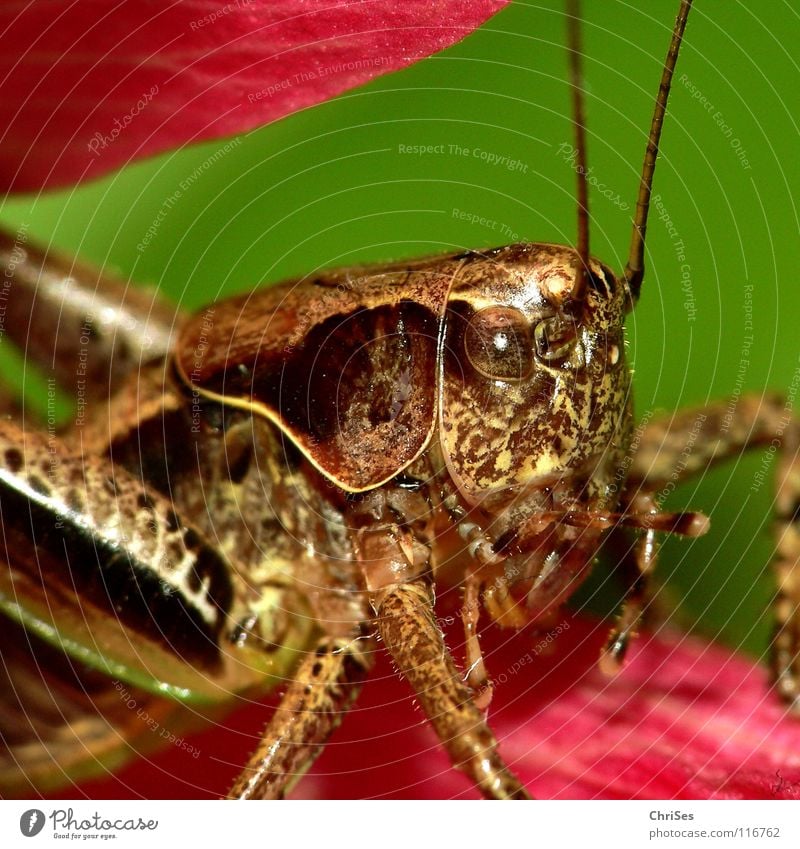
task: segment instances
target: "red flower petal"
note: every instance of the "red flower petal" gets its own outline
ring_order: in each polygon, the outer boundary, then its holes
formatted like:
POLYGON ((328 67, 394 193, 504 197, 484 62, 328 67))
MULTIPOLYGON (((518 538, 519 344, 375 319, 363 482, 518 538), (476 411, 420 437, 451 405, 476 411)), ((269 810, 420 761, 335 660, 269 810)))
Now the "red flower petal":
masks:
MULTIPOLYGON (((506 760, 539 798, 585 799, 592 798, 651 799, 800 798, 800 721, 787 715, 787 709, 769 689, 766 670, 729 651, 694 638, 669 633, 642 639, 631 649, 629 663, 613 680, 601 675, 596 662, 608 625, 567 618, 568 629, 560 635, 549 653, 534 654, 542 638, 494 631, 484 643, 497 686, 489 717, 506 760)), ((409 798, 478 798, 466 780, 451 769, 418 711, 411 711, 405 687, 386 665, 383 682, 370 685, 324 755, 298 787, 296 797, 341 798, 386 796, 409 798)))
MULTIPOLYGON (((489 715, 504 757, 538 798, 583 799, 731 799, 800 798, 800 720, 792 718, 768 685, 767 670, 725 649, 672 632, 640 639, 631 650, 628 665, 615 679, 606 679, 597 669, 598 651, 606 636, 608 624, 565 618, 557 640, 488 629, 482 643, 497 686, 489 715)), ((400 680, 382 651, 377 666, 358 701, 319 759, 293 792, 293 798, 350 799, 354 798, 439 799, 479 797, 465 777, 452 769, 404 682, 400 680)), ((64 790, 65 799, 80 794, 94 799, 123 797, 200 798, 224 794, 255 743, 271 711, 260 704, 238 712, 207 733, 187 738, 194 756, 174 746, 152 759, 142 758, 113 778, 64 790)))
POLYGON ((137 158, 187 143, 242 132, 333 96, 381 74, 407 65, 459 41, 509 0, 380 0, 310 4, 297 0, 185 0, 166 4, 152 0, 110 4, 107 0, 58 0, 51 2, 4 2, 0 8, 0 128, 0 184, 6 190, 21 191, 62 185, 97 176, 137 158))

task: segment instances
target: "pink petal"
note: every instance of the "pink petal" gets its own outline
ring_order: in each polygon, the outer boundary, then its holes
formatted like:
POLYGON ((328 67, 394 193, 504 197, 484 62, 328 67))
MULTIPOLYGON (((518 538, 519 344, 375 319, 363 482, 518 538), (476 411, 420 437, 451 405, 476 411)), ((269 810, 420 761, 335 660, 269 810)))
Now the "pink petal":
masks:
MULTIPOLYGON (((490 629, 484 634, 483 647, 497 686, 489 717, 501 743, 503 755, 538 798, 586 799, 590 798, 657 799, 800 798, 800 724, 769 689, 766 669, 723 648, 669 631, 638 640, 622 673, 612 680, 602 676, 595 665, 608 625, 566 617, 558 640, 548 641, 524 631, 517 634, 490 629)), ((452 769, 406 687, 380 651, 378 664, 356 705, 321 756, 293 793, 294 798, 478 798, 466 778, 452 769)), ((225 793, 270 713, 262 706, 252 706, 228 718, 217 728, 186 740, 201 753, 196 759, 173 747, 152 760, 143 758, 115 778, 69 789, 62 796, 196 798, 225 793)), ((457 631, 452 631, 450 644, 458 644, 457 631)))
MULTIPOLYGON (((638 641, 622 674, 607 680, 595 664, 608 627, 576 619, 563 620, 569 627, 550 647, 551 653, 534 654, 541 637, 490 631, 483 643, 497 685, 490 715, 505 758, 539 798, 703 799, 708 798, 800 798, 800 720, 793 718, 769 687, 766 670, 722 648, 669 631, 638 641)), ((448 768, 448 762, 404 695, 402 686, 385 666, 387 681, 366 691, 357 715, 298 788, 297 796, 331 798, 387 796, 409 798, 478 798, 463 777, 448 768)))
POLYGON ((242 132, 322 101, 384 73, 401 68, 457 42, 506 4, 509 0, 374 0, 310 4, 301 0, 187 0, 163 3, 159 0, 113 3, 103 0, 55 0, 47 3, 6 0, 0 7, 0 184, 6 190, 23 191, 72 183, 101 175, 134 159, 188 143, 242 132))

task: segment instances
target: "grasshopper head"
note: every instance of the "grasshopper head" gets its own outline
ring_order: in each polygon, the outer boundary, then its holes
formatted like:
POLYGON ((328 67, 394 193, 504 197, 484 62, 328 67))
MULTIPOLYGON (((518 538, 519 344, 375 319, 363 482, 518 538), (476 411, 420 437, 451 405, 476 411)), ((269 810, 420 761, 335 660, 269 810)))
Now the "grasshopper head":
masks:
POLYGON ((499 508, 525 490, 574 479, 576 495, 599 470, 612 477, 618 454, 625 449, 630 418, 630 374, 624 351, 623 322, 629 302, 627 287, 606 267, 592 260, 586 294, 577 310, 571 302, 577 263, 574 249, 548 244, 520 244, 490 252, 465 265, 449 296, 441 377, 440 435, 446 466, 463 497, 473 504, 499 508))

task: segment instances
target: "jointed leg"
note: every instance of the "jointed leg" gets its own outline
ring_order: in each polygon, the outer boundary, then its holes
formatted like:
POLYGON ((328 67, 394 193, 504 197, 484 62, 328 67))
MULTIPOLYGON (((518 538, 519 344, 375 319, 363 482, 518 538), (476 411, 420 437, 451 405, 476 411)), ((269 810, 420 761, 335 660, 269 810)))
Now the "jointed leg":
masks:
POLYGON ((782 697, 800 709, 800 422, 792 415, 792 403, 775 394, 762 396, 746 395, 734 403, 719 402, 700 409, 684 411, 671 417, 651 421, 642 432, 629 475, 626 499, 631 503, 642 497, 654 497, 656 505, 683 479, 758 446, 767 446, 771 453, 779 452, 780 460, 777 472, 777 497, 776 556, 773 562, 777 585, 774 607, 776 622, 772 653, 773 674, 782 697))
POLYGON ((772 653, 773 674, 780 694, 792 707, 794 711, 800 714, 800 433, 796 422, 783 439, 783 454, 779 467, 776 505, 777 519, 775 534, 777 551, 773 564, 776 576, 777 590, 774 604, 775 620, 775 631, 772 653))
MULTIPOLYGON (((371 505, 373 524, 364 526, 357 536, 357 551, 370 601, 376 615, 379 635, 400 672, 416 693, 422 708, 454 766, 467 774, 486 797, 494 799, 525 799, 527 795, 521 783, 506 766, 497 751, 497 742, 475 700, 475 695, 449 653, 434 615, 429 548, 411 529, 410 524, 398 524, 396 511, 387 510, 387 504, 376 501, 371 505)), ((477 604, 477 598, 467 599, 477 604)))
POLYGON ((779 444, 789 428, 796 426, 789 408, 782 397, 773 392, 762 396, 746 394, 735 403, 722 401, 704 407, 684 410, 672 415, 652 419, 640 433, 635 444, 636 451, 629 471, 627 499, 632 500, 641 494, 657 494, 662 497, 670 492, 676 483, 760 445, 768 445, 776 439, 779 444))
MULTIPOLYGON (((648 582, 657 561, 657 547, 654 530, 647 530, 635 542, 632 546, 621 552, 623 558, 621 563, 623 578, 627 587, 622 609, 615 626, 610 633, 600 659, 600 668, 606 675, 613 675, 620 669, 631 641, 637 634, 648 593, 648 582)), ((630 537, 626 535, 618 538, 628 543, 630 537)))
POLYGON ((442 634, 434 618, 430 585, 424 578, 410 583, 391 586, 373 595, 373 602, 378 618, 379 631, 385 645, 403 675, 417 694, 424 711, 455 767, 465 772, 488 799, 528 799, 525 788, 506 766, 497 751, 497 742, 474 701, 471 689, 465 684, 444 643, 442 634))
POLYGON ((28 362, 34 362, 58 381, 60 389, 68 395, 90 398, 107 398, 127 375, 144 363, 158 359, 168 352, 179 315, 177 308, 163 301, 155 291, 138 287, 98 269, 31 242, 22 230, 15 238, 0 230, 0 267, 4 280, 4 300, 3 331, 8 339, 22 351, 28 362))
POLYGON ((493 690, 492 684, 487 672, 479 642, 478 625, 481 610, 480 603, 480 592, 481 584, 477 574, 473 573, 466 578, 462 609, 462 620, 466 643, 466 662, 467 668, 466 681, 473 692, 476 705, 482 710, 486 710, 491 702, 493 690))
POLYGON ((305 658, 262 737, 261 742, 228 795, 232 799, 281 799, 321 752, 322 748, 356 698, 370 666, 368 651, 371 645, 353 640, 349 642, 326 638, 305 658))

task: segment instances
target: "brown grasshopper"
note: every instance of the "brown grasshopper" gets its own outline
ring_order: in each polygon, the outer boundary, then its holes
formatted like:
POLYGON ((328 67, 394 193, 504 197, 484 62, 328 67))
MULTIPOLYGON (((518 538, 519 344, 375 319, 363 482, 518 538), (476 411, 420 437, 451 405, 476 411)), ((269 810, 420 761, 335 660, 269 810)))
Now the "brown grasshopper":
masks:
POLYGON ((781 398, 743 398, 723 429, 724 403, 649 422, 634 444, 629 371, 622 326, 640 293, 651 186, 669 88, 691 1, 682 0, 666 61, 643 168, 628 264, 620 277, 590 256, 578 32, 571 30, 578 183, 577 247, 531 243, 323 273, 224 301, 190 317, 102 275, 95 271, 7 240, 1 251, 10 289, 6 329, 33 361, 54 360, 56 373, 79 397, 77 426, 57 434, 31 428, 11 405, 0 430, 0 493, 7 567, 0 582, 0 606, 8 621, 0 638, 4 660, 2 782, 13 792, 82 774, 94 760, 115 760, 121 740, 141 746, 145 732, 119 695, 120 684, 161 720, 181 703, 216 706, 232 692, 263 691, 291 679, 258 748, 230 793, 233 798, 279 798, 308 766, 352 703, 378 649, 388 650, 453 761, 490 798, 526 798, 526 790, 504 763, 484 713, 492 687, 478 641, 481 614, 508 628, 548 619, 584 579, 607 536, 624 550, 620 568, 630 592, 600 662, 614 672, 639 625, 660 531, 698 536, 708 525, 702 515, 663 513, 658 498, 694 428, 697 445, 680 472, 683 478, 745 448, 780 441, 783 453, 778 494, 779 541, 774 670, 781 695, 797 700, 798 600, 793 520, 797 512, 797 424, 786 422, 781 398), (434 589, 451 581, 463 587, 466 673, 452 659, 434 615, 434 589))

